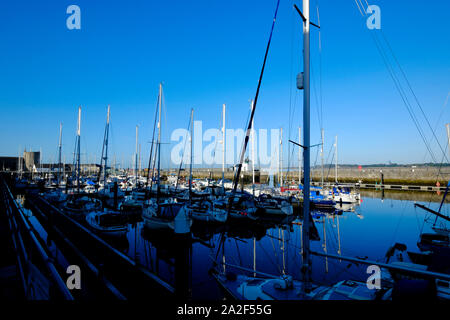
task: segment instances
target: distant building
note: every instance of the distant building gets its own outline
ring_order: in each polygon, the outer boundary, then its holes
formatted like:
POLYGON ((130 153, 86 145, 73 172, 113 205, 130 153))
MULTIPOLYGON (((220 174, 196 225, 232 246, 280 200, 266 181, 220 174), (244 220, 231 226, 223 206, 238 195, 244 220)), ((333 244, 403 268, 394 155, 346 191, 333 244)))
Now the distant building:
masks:
POLYGON ((24 159, 21 157, 0 157, 0 171, 16 171, 24 167, 24 159))
POLYGON ((25 169, 28 171, 33 171, 33 168, 38 168, 40 163, 40 152, 34 152, 32 151, 28 152, 25 150, 23 154, 24 163, 25 165, 24 169, 25 169))

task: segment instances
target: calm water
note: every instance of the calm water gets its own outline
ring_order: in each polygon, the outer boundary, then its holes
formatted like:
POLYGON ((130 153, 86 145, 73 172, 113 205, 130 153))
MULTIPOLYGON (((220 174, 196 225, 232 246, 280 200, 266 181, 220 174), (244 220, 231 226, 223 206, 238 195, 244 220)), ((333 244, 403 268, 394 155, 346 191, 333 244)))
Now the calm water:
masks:
MULTIPOLYGON (((301 226, 295 223, 302 222, 295 217, 289 221, 279 219, 242 225, 238 224, 217 228, 194 224, 191 245, 188 240, 176 242, 169 234, 148 234, 141 223, 133 226, 127 236, 128 242, 123 249, 129 256, 138 260, 171 284, 184 286, 189 295, 194 299, 221 299, 223 295, 215 280, 208 272, 213 265, 213 259, 222 260, 222 250, 217 254, 221 236, 225 237, 224 245, 225 259, 227 263, 254 269, 254 250, 257 270, 275 275, 288 274, 300 279, 301 254, 301 226)), ((354 257, 366 258, 384 262, 386 250, 397 242, 407 245, 408 251, 419 251, 416 244, 422 230, 426 232, 431 230, 431 224, 434 218, 419 208, 415 209, 413 200, 402 200, 410 198, 437 210, 442 195, 427 193, 386 193, 383 200, 380 192, 363 192, 362 202, 352 211, 333 216, 313 213, 315 224, 321 240, 310 243, 312 250, 331 253, 354 257)), ((313 256, 313 278, 316 282, 331 284, 343 279, 367 280, 366 266, 357 266, 348 262, 313 256)), ((449 204, 444 204, 442 212, 447 214, 450 208, 449 204)))
MULTIPOLYGON (((228 224, 224 226, 212 227, 194 222, 191 238, 185 239, 175 239, 172 234, 148 232, 141 222, 130 226, 127 237, 117 241, 106 240, 133 259, 138 261, 172 285, 193 299, 223 299, 223 294, 215 280, 209 273, 217 254, 217 261, 223 261, 223 252, 227 263, 253 269, 255 257, 256 270, 275 275, 288 274, 300 280, 301 253, 301 221, 296 216, 288 219, 266 219, 257 222, 228 224), (224 238, 224 250, 218 250, 220 240, 224 238)), ((362 195, 362 201, 349 212, 345 212, 341 215, 329 215, 313 212, 314 221, 320 240, 311 241, 311 250, 332 253, 384 262, 387 250, 397 242, 405 244, 408 250, 418 252, 417 243, 420 233, 430 231, 435 217, 414 206, 415 201, 437 210, 442 196, 434 193, 387 192, 383 195, 380 191, 364 191, 362 195)), ((313 256, 313 280, 318 283, 332 284, 340 280, 348 279, 366 281, 366 266, 353 264, 348 262, 313 256)), ((44 240, 47 236, 33 216, 30 221, 36 225, 44 240)), ((450 205, 446 203, 440 212, 449 215, 450 205)), ((52 250, 60 260, 65 260, 52 245, 52 250)), ((226 267, 230 272, 234 268, 226 267)))

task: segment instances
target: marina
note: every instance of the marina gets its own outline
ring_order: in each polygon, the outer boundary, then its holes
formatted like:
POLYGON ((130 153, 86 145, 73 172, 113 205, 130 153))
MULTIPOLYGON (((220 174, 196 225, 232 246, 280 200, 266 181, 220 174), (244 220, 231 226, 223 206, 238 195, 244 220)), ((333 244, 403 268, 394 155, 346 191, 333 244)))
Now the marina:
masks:
MULTIPOLYGON (((306 0, 285 2, 277 0, 261 4, 261 24, 251 31, 252 41, 246 54, 259 61, 242 69, 241 74, 252 72, 245 85, 237 85, 235 76, 230 79, 226 103, 218 102, 221 75, 197 77, 202 61, 196 56, 209 41, 198 43, 194 55, 179 38, 180 50, 151 53, 154 60, 147 66, 145 26, 156 23, 129 18, 142 12, 129 13, 128 27, 138 29, 140 38, 126 37, 113 46, 128 58, 105 58, 106 71, 111 61, 122 61, 123 72, 149 73, 148 66, 152 64, 152 85, 127 77, 126 89, 119 89, 106 77, 82 88, 78 93, 57 95, 55 106, 64 100, 64 112, 47 112, 43 98, 37 104, 52 121, 42 118, 37 131, 17 129, 14 135, 3 132, 2 152, 9 155, 0 157, 0 244, 3 254, 0 265, 0 298, 5 301, 144 301, 149 306, 178 301, 179 315, 211 315, 218 310, 192 306, 185 302, 223 303, 222 307, 259 302, 258 307, 278 301, 393 301, 448 302, 450 298, 450 125, 446 120, 446 108, 450 93, 436 84, 433 99, 424 109, 380 25, 380 6, 355 0, 357 18, 362 18, 400 98, 397 102, 384 87, 380 108, 394 109, 397 104, 405 107, 414 125, 409 127, 398 111, 377 116, 371 100, 361 106, 368 93, 358 93, 367 74, 375 79, 372 84, 380 87, 378 69, 368 65, 365 72, 335 60, 334 77, 322 76, 322 50, 330 45, 345 63, 351 64, 342 47, 327 35, 335 33, 335 7, 347 10, 347 4, 335 4, 306 0), (437 120, 433 107, 443 90, 448 94, 437 120), (110 83, 107 97, 92 88, 110 83), (189 63, 172 58, 180 52, 196 62, 189 63), (167 63, 185 67, 174 73, 167 63), (322 80, 331 91, 323 97, 322 80), (290 66, 285 55, 290 38, 290 66), (279 87, 289 88, 289 95, 279 94, 279 87), (377 118, 382 130, 373 130, 377 118), (164 78, 167 71, 170 81, 153 79, 164 78), (330 79, 340 79, 330 87, 330 79)), ((82 32, 78 5, 70 5, 66 26, 72 40, 96 44, 82 32)), ((194 18, 199 33, 214 43, 215 37, 194 18)), ((341 31, 358 32, 346 21, 341 31)), ((218 59, 211 66, 225 63, 221 52, 218 59)), ((165 35, 153 36, 158 44, 165 35)), ((27 118, 19 126, 31 125, 27 118)), ((334 59, 326 52, 325 61, 334 59)))
MULTIPOLYGON (((220 270, 238 274, 243 273, 250 277, 266 275, 281 279, 288 274, 295 279, 301 278, 302 248, 302 213, 299 206, 290 214, 263 214, 254 219, 228 219, 222 222, 193 219, 189 232, 177 235, 172 228, 160 229, 148 228, 141 215, 120 210, 123 222, 114 222, 125 226, 125 231, 114 235, 102 233, 89 222, 90 213, 83 222, 63 212, 61 204, 48 201, 35 189, 24 188, 8 200, 14 199, 19 210, 35 236, 58 265, 54 268, 60 270, 67 267, 66 256, 77 261, 95 277, 104 272, 101 283, 90 277, 86 281, 88 286, 97 289, 87 295, 91 298, 140 299, 148 296, 154 299, 166 296, 177 296, 189 300, 215 300, 230 299, 230 295, 220 284, 214 276, 218 266, 220 270), (97 260, 100 253, 105 261, 99 267, 97 260), (141 289, 132 279, 145 284, 141 289), (125 287, 119 279, 127 279, 125 287), (115 266, 109 270, 110 262, 115 266)), ((351 204, 335 204, 334 210, 312 210, 311 215, 314 230, 311 245, 314 267, 311 277, 315 282, 330 286, 341 281, 366 281, 368 277, 366 264, 346 260, 346 256, 385 265, 391 260, 403 261, 424 253, 419 247, 421 234, 432 233, 436 226, 434 213, 441 207, 442 195, 435 192, 423 193, 402 191, 401 199, 394 191, 362 189, 360 193, 360 200, 351 204), (388 252, 396 247, 403 249, 390 256, 388 252), (431 209, 431 211, 422 210, 418 205, 431 209)), ((436 275, 445 276, 448 271, 448 260, 442 260, 437 267, 436 275)), ((448 287, 440 286, 438 290, 440 297, 448 297, 448 287)), ((450 208, 446 202, 439 210, 445 218, 450 208)), ((36 283, 27 283, 28 289, 37 293, 36 283)), ((440 281, 448 285, 450 275, 440 281)), ((71 298, 86 299, 82 294, 71 298)), ((20 219, 16 210, 14 219, 20 219)), ((56 280, 49 278, 49 284, 56 280)), ((436 225, 443 227, 442 221, 436 225)), ((3 197, 3 206, 7 200, 3 197)), ((30 272, 24 268, 22 272, 30 272)))

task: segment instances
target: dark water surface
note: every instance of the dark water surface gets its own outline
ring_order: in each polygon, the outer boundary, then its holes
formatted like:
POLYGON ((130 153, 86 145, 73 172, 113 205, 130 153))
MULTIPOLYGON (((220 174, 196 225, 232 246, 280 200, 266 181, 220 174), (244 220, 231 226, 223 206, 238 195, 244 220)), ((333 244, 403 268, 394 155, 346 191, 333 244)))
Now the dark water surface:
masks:
MULTIPOLYGON (((301 221, 296 216, 289 219, 266 219, 262 222, 248 223, 236 223, 220 227, 212 227, 194 222, 191 239, 176 240, 171 234, 148 232, 140 222, 131 227, 122 250, 168 282, 184 292, 193 299, 223 299, 223 294, 215 280, 209 273, 214 260, 220 262, 224 258, 227 263, 253 269, 255 256, 256 270, 276 275, 288 274, 300 280, 301 253, 301 221), (225 237, 224 246, 224 256, 218 248, 221 237, 225 237)), ((332 253, 384 262, 387 250, 397 242, 406 244, 408 251, 418 251, 417 242, 421 232, 431 231, 431 227, 434 217, 422 210, 414 207, 415 200, 437 211, 442 196, 434 193, 386 192, 383 196, 380 191, 362 191, 362 202, 349 212, 338 215, 328 215, 315 212, 313 216, 320 240, 311 242, 311 250, 332 253)), ((367 281, 366 267, 339 260, 313 256, 313 280, 319 283, 330 284, 346 279, 367 281)), ((448 214, 450 206, 445 203, 441 212, 448 214)), ((241 271, 228 267, 227 270, 241 271)))
MULTIPOLYGON (((295 216, 288 218, 272 218, 250 223, 236 222, 214 227, 194 221, 190 237, 176 238, 172 234, 146 230, 142 222, 131 224, 127 236, 118 240, 105 239, 112 245, 156 274, 173 286, 187 298, 207 300, 216 300, 223 299, 224 295, 213 276, 209 273, 216 260, 219 264, 224 258, 227 264, 237 265, 253 270, 255 262, 256 270, 278 276, 284 274, 292 275, 296 279, 300 279, 301 255, 301 219, 295 216), (223 249, 218 250, 220 239, 224 239, 223 249)), ((320 240, 311 241, 311 250, 352 257, 364 258, 385 263, 385 255, 388 249, 397 242, 406 245, 408 251, 418 252, 417 242, 421 232, 429 232, 436 217, 414 206, 415 202, 423 204, 437 211, 443 194, 399 191, 390 192, 372 191, 361 191, 362 201, 350 211, 337 215, 332 215, 316 212, 312 214, 320 240)), ((340 260, 313 256, 312 275, 314 282, 324 284, 332 284, 344 279, 367 281, 366 265, 359 265, 340 260)), ((35 218, 31 216, 30 221, 36 226, 43 239, 47 238, 46 232, 39 224, 35 218)), ((63 256, 52 244, 50 248, 63 265, 67 264, 63 256)), ((446 202, 440 212, 449 216, 450 205, 446 202)), ((243 272, 228 266, 226 271, 243 272)))

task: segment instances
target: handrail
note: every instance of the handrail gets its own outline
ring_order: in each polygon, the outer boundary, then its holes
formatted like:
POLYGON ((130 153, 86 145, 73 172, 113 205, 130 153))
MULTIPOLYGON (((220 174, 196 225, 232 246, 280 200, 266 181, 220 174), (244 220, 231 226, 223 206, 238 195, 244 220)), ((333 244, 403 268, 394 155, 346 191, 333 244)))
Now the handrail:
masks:
MULTIPOLYGON (((18 267, 23 288, 26 296, 26 284, 24 268, 22 264, 21 257, 19 250, 19 244, 21 247, 25 262, 27 259, 27 254, 25 250, 22 238, 20 235, 16 233, 17 227, 16 222, 9 214, 7 209, 7 207, 5 211, 7 215, 8 224, 11 231, 12 241, 18 264, 18 267)), ((5 196, 3 189, 1 193, 2 201, 5 196)), ((4 200, 6 201, 6 197, 4 200)))
MULTIPOLYGON (((3 178, 1 178, 1 187, 3 191, 5 198, 4 200, 8 202, 8 207, 12 209, 12 216, 14 217, 14 210, 17 214, 18 218, 18 231, 23 230, 30 238, 32 243, 35 247, 47 270, 51 279, 54 283, 60 292, 66 300, 75 300, 67 287, 65 282, 63 281, 51 259, 47 254, 47 253, 38 240, 35 234, 35 231, 29 224, 26 220, 23 212, 21 208, 19 208, 3 178)), ((24 246, 22 250, 25 250, 24 246)))
POLYGON ((342 260, 351 262, 364 264, 371 265, 376 265, 383 268, 410 273, 421 275, 425 277, 435 278, 450 281, 450 274, 446 274, 435 272, 416 269, 408 267, 390 264, 383 263, 375 261, 368 260, 364 260, 356 258, 343 256, 327 253, 328 254, 317 252, 311 251, 310 253, 314 255, 325 257, 342 260))
MULTIPOLYGON (((70 217, 64 214, 58 214, 58 218, 66 221, 70 221, 71 224, 76 226, 79 230, 102 246, 110 253, 114 255, 116 259, 119 258, 121 262, 125 263, 129 267, 143 274, 146 278, 150 279, 164 288, 170 293, 174 293, 175 289, 171 285, 148 270, 140 266, 137 262, 133 260, 129 257, 112 246, 104 240, 95 234, 90 231, 84 226, 70 217)), ((58 213, 62 213, 54 205, 50 204, 47 200, 43 198, 39 198, 39 201, 47 206, 52 211, 52 215, 58 213)))
MULTIPOLYGON (((67 246, 76 254, 81 261, 95 276, 99 278, 99 281, 103 283, 106 288, 119 300, 127 300, 122 294, 106 277, 102 275, 99 269, 68 239, 56 226, 52 226, 52 230, 64 243, 67 246)), ((48 218, 43 215, 42 211, 38 208, 34 207, 37 213, 48 222, 48 218)))

